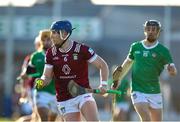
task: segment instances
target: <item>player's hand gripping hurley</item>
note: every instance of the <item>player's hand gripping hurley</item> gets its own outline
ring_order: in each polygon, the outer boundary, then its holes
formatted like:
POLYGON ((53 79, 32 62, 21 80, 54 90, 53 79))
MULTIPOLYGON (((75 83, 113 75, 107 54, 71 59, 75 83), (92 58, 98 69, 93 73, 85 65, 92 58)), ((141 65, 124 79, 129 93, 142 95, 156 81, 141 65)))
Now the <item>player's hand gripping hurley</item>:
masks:
MULTIPOLYGON (((74 97, 75 97, 79 95, 81 95, 87 93, 92 93, 101 94, 101 90, 99 89, 91 89, 82 87, 72 80, 71 80, 68 85, 68 90, 70 94, 74 97)), ((121 95, 121 92, 116 90, 107 90, 106 93, 115 94, 121 95)))
POLYGON ((113 83, 111 87, 113 88, 111 89, 117 89, 118 85, 119 87, 119 82, 120 76, 122 72, 122 68, 123 67, 119 66, 114 70, 112 77, 113 75, 112 79, 113 77, 113 83))
POLYGON ((40 89, 44 87, 44 82, 43 84, 44 81, 42 79, 38 78, 35 80, 35 88, 40 89))

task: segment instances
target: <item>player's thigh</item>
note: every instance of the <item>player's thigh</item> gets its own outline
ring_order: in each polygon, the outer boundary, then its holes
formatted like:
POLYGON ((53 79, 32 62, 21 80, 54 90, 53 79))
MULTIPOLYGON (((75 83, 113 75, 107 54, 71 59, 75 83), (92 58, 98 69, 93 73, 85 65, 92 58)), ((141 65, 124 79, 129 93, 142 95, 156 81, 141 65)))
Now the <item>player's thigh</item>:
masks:
POLYGON ((98 121, 99 120, 98 117, 98 113, 97 106, 95 101, 86 101, 82 106, 81 108, 81 112, 84 118, 88 121, 98 121))
POLYGON ((150 113, 149 108, 149 103, 145 102, 138 102, 140 103, 136 103, 135 102, 134 107, 137 113, 141 115, 142 116, 149 116, 149 111, 150 113))
POLYGON ((154 121, 162 121, 162 109, 160 108, 158 109, 150 108, 151 120, 154 121))
POLYGON ((74 112, 72 113, 68 113, 65 115, 64 116, 65 120, 68 121, 81 121, 81 119, 80 112, 74 112))
POLYGON ((45 108, 49 109, 49 103, 51 102, 49 98, 50 98, 50 94, 46 92, 42 91, 41 92, 37 92, 36 97, 36 104, 38 108, 45 108))
POLYGON ((130 108, 130 103, 126 101, 122 101, 124 102, 120 102, 116 104, 116 108, 122 111, 128 112, 130 108))
POLYGON ((93 94, 84 94, 83 96, 82 94, 80 101, 81 101, 79 107, 84 118, 88 121, 98 121, 98 114, 97 105, 92 95, 93 94))
POLYGON ((136 91, 132 93, 131 96, 132 102, 136 111, 141 115, 146 115, 149 111, 149 104, 147 98, 144 94, 145 93, 138 92, 136 91))

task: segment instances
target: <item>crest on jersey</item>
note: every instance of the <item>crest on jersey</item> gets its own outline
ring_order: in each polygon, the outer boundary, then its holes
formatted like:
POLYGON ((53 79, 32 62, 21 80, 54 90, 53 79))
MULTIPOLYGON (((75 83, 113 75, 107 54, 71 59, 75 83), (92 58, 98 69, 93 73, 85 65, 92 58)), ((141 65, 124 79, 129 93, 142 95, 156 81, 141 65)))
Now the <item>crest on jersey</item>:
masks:
POLYGON ((78 55, 79 54, 75 53, 73 55, 73 60, 78 60, 78 55))
POLYGON ((148 55, 149 51, 143 51, 143 57, 148 57, 148 55))
POLYGON ((156 58, 157 54, 156 56, 156 53, 152 53, 152 57, 155 58, 156 58))
POLYGON ((138 51, 135 51, 135 54, 140 54, 142 52, 138 51))

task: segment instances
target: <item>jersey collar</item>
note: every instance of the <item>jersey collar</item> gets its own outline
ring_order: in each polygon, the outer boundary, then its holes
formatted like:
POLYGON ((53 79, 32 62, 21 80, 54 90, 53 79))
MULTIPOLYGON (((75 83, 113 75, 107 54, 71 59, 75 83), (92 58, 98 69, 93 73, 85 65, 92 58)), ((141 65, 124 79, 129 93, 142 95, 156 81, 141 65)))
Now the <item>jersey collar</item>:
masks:
POLYGON ((59 49, 60 52, 65 53, 69 52, 73 46, 74 43, 75 42, 70 40, 70 45, 66 51, 65 51, 60 48, 59 49))
POLYGON ((142 40, 141 42, 144 48, 149 49, 155 48, 159 43, 158 39, 155 44, 149 47, 144 44, 144 41, 146 40, 142 40))

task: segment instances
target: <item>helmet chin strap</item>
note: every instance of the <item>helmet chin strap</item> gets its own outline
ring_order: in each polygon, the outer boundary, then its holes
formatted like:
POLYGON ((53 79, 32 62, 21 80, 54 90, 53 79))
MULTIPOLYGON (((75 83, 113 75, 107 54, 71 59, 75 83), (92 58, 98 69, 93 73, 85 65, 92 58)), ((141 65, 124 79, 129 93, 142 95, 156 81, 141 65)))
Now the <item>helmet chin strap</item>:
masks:
POLYGON ((69 32, 65 38, 63 38, 61 29, 59 32, 60 36, 61 39, 65 41, 66 40, 69 38, 70 34, 69 32))
POLYGON ((59 32, 61 40, 62 40, 64 41, 60 44, 56 45, 57 48, 61 48, 66 41, 67 41, 71 34, 72 33, 68 33, 66 37, 64 39, 62 35, 62 31, 60 30, 59 32))

